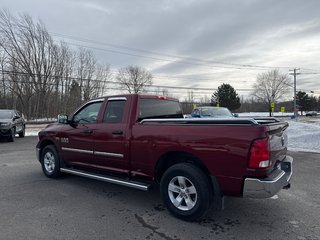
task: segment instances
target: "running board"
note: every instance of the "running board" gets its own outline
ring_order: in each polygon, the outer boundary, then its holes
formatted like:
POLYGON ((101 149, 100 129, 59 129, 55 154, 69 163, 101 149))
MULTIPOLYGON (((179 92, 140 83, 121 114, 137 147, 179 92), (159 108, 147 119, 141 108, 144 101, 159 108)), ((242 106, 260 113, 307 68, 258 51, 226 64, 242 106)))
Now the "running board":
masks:
POLYGON ((137 189, 141 190, 148 191, 151 186, 151 185, 146 184, 144 183, 136 182, 128 180, 124 180, 120 178, 112 177, 108 177, 101 175, 90 173, 78 170, 64 168, 60 168, 60 171, 66 173, 89 178, 106 182, 120 185, 137 189))

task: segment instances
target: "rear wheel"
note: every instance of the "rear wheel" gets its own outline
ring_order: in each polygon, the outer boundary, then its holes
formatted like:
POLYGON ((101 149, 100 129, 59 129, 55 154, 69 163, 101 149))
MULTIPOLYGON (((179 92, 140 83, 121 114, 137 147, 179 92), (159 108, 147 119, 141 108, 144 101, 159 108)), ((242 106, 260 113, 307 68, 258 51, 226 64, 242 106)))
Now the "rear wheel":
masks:
POLYGON ((193 221, 198 219, 204 215, 210 206, 213 194, 212 187, 207 177, 200 169, 193 165, 188 163, 180 163, 170 167, 164 174, 161 180, 160 189, 163 200, 168 209, 174 216, 187 221, 193 221))
POLYGON ((59 177, 61 173, 60 170, 60 161, 59 156, 57 152, 55 147, 53 145, 49 145, 45 147, 44 148, 41 152, 40 160, 42 167, 43 172, 47 177, 51 178, 55 178, 59 177))
POLYGON ((25 126, 24 124, 22 130, 19 134, 20 139, 21 138, 25 137, 25 126))

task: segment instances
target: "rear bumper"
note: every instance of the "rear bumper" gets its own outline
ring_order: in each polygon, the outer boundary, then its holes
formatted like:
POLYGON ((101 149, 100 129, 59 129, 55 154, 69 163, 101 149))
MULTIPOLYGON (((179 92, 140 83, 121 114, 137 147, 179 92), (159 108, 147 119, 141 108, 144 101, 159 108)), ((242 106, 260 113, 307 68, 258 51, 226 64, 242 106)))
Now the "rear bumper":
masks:
POLYGON ((282 189, 290 187, 290 181, 292 174, 292 170, 293 158, 289 156, 286 156, 285 160, 280 164, 279 168, 275 169, 272 173, 268 178, 261 179, 251 178, 246 178, 244 182, 243 197, 258 198, 268 198, 273 196, 282 189))

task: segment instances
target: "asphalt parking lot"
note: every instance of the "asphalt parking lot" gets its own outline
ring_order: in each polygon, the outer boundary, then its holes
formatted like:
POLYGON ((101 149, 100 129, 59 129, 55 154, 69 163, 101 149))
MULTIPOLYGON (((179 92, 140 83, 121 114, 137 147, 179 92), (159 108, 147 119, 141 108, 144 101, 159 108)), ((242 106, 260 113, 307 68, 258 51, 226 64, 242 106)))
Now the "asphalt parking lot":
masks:
POLYGON ((172 217, 164 207, 157 189, 147 192, 132 189, 120 186, 74 176, 66 175, 57 180, 49 179, 42 174, 40 166, 36 159, 35 154, 36 137, 16 138, 14 143, 0 142, 0 239, 131 239, 163 239, 168 240, 181 239, 277 239, 320 240, 320 154, 289 152, 294 158, 294 172, 291 189, 282 191, 273 198, 260 200, 233 198, 226 198, 224 211, 211 210, 207 216, 198 222, 185 222, 172 217))

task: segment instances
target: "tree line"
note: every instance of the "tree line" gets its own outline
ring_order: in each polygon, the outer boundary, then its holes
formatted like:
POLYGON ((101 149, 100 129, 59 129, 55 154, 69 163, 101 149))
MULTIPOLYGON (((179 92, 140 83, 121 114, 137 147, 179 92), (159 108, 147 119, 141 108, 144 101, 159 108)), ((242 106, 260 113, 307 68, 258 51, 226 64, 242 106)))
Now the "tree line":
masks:
MULTIPOLYGON (((212 94, 211 99, 206 99, 201 102, 195 102, 193 92, 189 92, 188 96, 183 103, 184 112, 189 113, 192 111, 194 104, 201 106, 206 106, 206 105, 226 107, 235 112, 264 112, 269 111, 269 115, 271 116, 273 111, 279 112, 283 106, 286 112, 293 112, 294 110, 293 97, 291 101, 285 101, 293 87, 290 83, 290 80, 287 74, 281 73, 278 69, 274 69, 267 72, 259 74, 256 81, 253 85, 253 90, 251 98, 241 99, 234 88, 229 84, 224 83, 218 87, 218 89, 212 94)), ((296 111, 300 111, 302 116, 303 111, 320 111, 320 97, 310 96, 305 92, 299 90, 296 94, 296 99, 297 107, 296 111)))
POLYGON ((90 99, 104 95, 110 84, 115 79, 119 89, 125 89, 131 93, 137 93, 143 90, 145 85, 152 84, 152 75, 146 70, 141 67, 135 66, 130 66, 120 69, 115 78, 111 77, 110 66, 107 64, 100 64, 95 57, 92 51, 83 48, 75 49, 70 48, 65 42, 55 43, 42 21, 34 22, 30 16, 25 14, 17 16, 13 16, 7 10, 1 10, 0 16, 0 108, 15 108, 21 110, 27 119, 54 117, 60 112, 71 113, 77 107, 84 102, 90 99))
POLYGON ((306 92, 302 91, 298 91, 296 95, 297 102, 297 106, 301 113, 301 116, 303 111, 320 111, 320 97, 316 98, 315 96, 309 96, 306 92))

